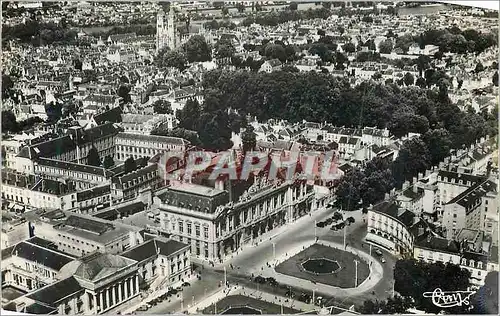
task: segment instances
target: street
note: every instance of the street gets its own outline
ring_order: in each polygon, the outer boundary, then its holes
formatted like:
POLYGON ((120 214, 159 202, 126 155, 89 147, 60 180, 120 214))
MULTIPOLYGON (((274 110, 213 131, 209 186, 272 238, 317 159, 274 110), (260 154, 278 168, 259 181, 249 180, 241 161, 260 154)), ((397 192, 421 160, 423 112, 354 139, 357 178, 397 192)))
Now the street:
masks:
MULTIPOLYGON (((225 263, 228 282, 232 285, 238 285, 273 294, 284 296, 289 287, 280 286, 274 287, 268 284, 259 284, 251 281, 252 273, 257 276, 260 268, 273 260, 273 256, 281 256, 287 254, 295 244, 308 241, 312 242, 316 235, 320 241, 343 243, 343 230, 333 231, 329 229, 330 225, 323 228, 315 228, 315 223, 332 216, 333 210, 319 209, 289 225, 276 229, 282 233, 264 240, 257 246, 248 246, 242 250, 239 250, 239 254, 225 263), (275 248, 273 253, 273 242, 275 248)), ((395 258, 383 250, 386 263, 382 264, 384 277, 373 288, 370 293, 361 293, 341 298, 333 293, 319 293, 325 300, 327 306, 334 305, 346 308, 354 304, 359 304, 364 300, 372 298, 380 299, 392 295, 393 280, 392 276, 395 258)), ((219 290, 219 285, 224 281, 224 273, 223 266, 217 265, 213 268, 205 264, 201 272, 202 279, 193 282, 191 286, 184 288, 182 297, 184 301, 182 307, 186 309, 193 304, 193 295, 195 304, 201 299, 219 290)), ((345 213, 344 218, 351 216, 355 218, 355 222, 346 228, 346 244, 350 247, 364 251, 369 253, 369 246, 362 241, 366 230, 361 211, 345 213)), ((149 313, 164 313, 181 311, 181 295, 170 300, 162 302, 147 311, 149 313)), ((305 291, 293 285, 291 289, 295 294, 304 293, 305 291)), ((375 246, 372 253, 374 257, 375 246)))

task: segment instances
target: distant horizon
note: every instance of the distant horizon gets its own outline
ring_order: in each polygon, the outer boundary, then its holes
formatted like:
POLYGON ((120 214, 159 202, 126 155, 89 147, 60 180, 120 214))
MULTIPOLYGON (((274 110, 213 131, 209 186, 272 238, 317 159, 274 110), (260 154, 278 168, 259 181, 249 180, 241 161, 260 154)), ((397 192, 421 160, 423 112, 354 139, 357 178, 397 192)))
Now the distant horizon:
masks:
POLYGON ((483 8, 486 9, 494 10, 498 11, 499 9, 499 2, 494 0, 480 1, 468 1, 457 0, 453 1, 438 1, 436 2, 451 4, 466 6, 483 8))

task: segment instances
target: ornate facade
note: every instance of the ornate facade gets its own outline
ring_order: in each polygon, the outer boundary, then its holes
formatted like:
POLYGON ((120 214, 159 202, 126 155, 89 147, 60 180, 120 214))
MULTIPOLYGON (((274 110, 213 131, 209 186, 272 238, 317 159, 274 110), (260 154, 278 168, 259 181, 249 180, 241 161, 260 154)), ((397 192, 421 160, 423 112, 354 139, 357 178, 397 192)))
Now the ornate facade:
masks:
POLYGON ((222 260, 244 245, 259 241, 262 235, 280 226, 285 225, 311 212, 314 193, 311 186, 304 181, 290 180, 282 182, 269 182, 264 178, 256 180, 252 186, 233 202, 228 191, 194 184, 183 184, 169 188, 154 199, 162 215, 162 226, 172 234, 172 238, 191 245, 191 252, 193 256, 203 260, 216 261, 222 260))
POLYGON ((177 38, 175 26, 175 14, 173 6, 170 6, 170 10, 165 20, 165 14, 161 8, 157 15, 157 25, 156 46, 157 52, 166 47, 170 48, 170 50, 174 50, 177 46, 177 38))

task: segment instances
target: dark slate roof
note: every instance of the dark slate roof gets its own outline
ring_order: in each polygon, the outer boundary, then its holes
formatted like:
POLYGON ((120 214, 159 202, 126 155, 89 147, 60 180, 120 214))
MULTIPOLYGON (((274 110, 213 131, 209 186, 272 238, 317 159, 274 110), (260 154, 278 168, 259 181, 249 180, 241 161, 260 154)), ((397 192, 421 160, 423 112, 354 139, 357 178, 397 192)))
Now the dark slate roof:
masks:
POLYGON ((498 259, 499 251, 498 246, 492 246, 490 250, 490 257, 489 261, 494 263, 498 264, 498 259))
POLYGON ((94 120, 98 125, 102 125, 102 124, 111 122, 112 123, 121 123, 122 121, 122 116, 121 116, 123 112, 121 108, 122 107, 116 107, 114 108, 109 110, 98 115, 94 116, 94 120))
POLYGON ((99 218, 106 219, 114 217, 120 215, 131 215, 142 211, 146 208, 147 204, 143 203, 142 201, 138 201, 138 202, 128 204, 124 206, 114 206, 114 208, 112 208, 104 209, 92 215, 99 218))
POLYGON ((69 278, 53 283, 38 290, 32 293, 27 295, 27 297, 39 302, 45 303, 51 305, 56 305, 57 302, 66 297, 70 295, 78 292, 83 291, 83 289, 78 282, 74 277, 69 277, 69 278))
POLYGON ((469 180, 471 184, 473 184, 477 183, 483 180, 484 178, 470 174, 464 173, 459 173, 451 171, 444 170, 440 170, 438 174, 438 177, 442 177, 444 181, 445 176, 447 178, 450 183, 451 179, 455 179, 457 184, 460 180, 462 180, 465 186, 469 180))
POLYGON ((418 199, 424 195, 424 190, 421 188, 417 187, 417 192, 414 191, 414 185, 410 187, 409 187, 401 193, 405 196, 413 200, 418 199))
POLYGON ((123 253, 122 256, 135 260, 139 262, 156 256, 158 253, 164 256, 169 256, 183 248, 189 247, 188 245, 171 239, 163 241, 158 239, 152 239, 137 246, 123 253))
POLYGON ((59 160, 55 160, 46 158, 38 158, 37 163, 44 166, 48 166, 60 169, 70 170, 74 171, 102 176, 107 172, 110 176, 112 173, 103 168, 80 164, 69 162, 59 160))
POLYGON ((434 236, 429 232, 426 233, 419 238, 416 238, 415 242, 415 246, 428 249, 439 250, 443 252, 459 254, 460 250, 459 243, 454 240, 449 240, 445 238, 434 236))
POLYGON ((30 147, 27 146, 22 148, 20 151, 19 156, 25 158, 29 158, 30 156, 29 149, 31 149, 31 158, 42 157, 52 157, 75 149, 76 145, 70 137, 68 135, 61 137, 40 143, 39 143, 30 147))
POLYGON ((129 266, 135 263, 135 261, 130 260, 127 258, 122 256, 104 253, 97 253, 92 253, 87 256, 80 259, 81 263, 79 267, 75 270, 75 275, 85 280, 97 280, 104 277, 108 276, 119 270, 129 266))
POLYGON ((151 135, 133 134, 129 133, 118 133, 119 138, 136 140, 143 141, 148 141, 159 142, 167 144, 182 145, 188 145, 190 142, 182 138, 174 137, 163 136, 151 135))
POLYGON ((391 201, 384 201, 374 206, 373 205, 373 210, 379 213, 385 214, 403 223, 405 226, 410 227, 413 223, 415 215, 411 212, 407 210, 401 208, 396 204, 391 201))
POLYGON ((65 224, 67 226, 91 232, 100 235, 104 234, 106 232, 114 229, 113 225, 109 223, 104 223, 100 221, 88 219, 89 218, 80 217, 71 215, 66 219, 65 224))
POLYGON ((78 202, 105 195, 110 193, 111 189, 109 184, 101 186, 95 186, 89 189, 80 191, 77 192, 77 200, 78 202))
POLYGON ((488 192, 492 192, 496 191, 496 184, 489 180, 484 181, 476 184, 472 186, 465 191, 448 202, 447 204, 451 204, 456 203, 462 206, 467 209, 479 202, 483 196, 487 194, 488 192))
POLYGON ((37 262, 54 270, 58 271, 65 265, 75 259, 73 258, 61 253, 51 249, 45 248, 41 246, 27 242, 22 242, 15 245, 12 250, 12 255, 14 255, 33 262, 37 262))

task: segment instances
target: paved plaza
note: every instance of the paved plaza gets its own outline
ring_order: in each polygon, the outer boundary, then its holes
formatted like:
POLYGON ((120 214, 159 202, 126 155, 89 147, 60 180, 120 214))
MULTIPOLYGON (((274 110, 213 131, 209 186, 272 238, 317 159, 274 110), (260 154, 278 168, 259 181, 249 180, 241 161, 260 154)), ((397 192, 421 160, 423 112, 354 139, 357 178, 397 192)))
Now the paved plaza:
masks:
POLYGON ((213 304, 203 310, 202 314, 218 314, 223 313, 227 310, 232 308, 236 308, 245 306, 259 311, 263 314, 283 314, 281 313, 290 314, 299 313, 300 311, 284 306, 278 305, 264 300, 241 295, 232 295, 223 298, 215 304, 213 304))
POLYGON ((357 271, 357 281, 356 285, 360 284, 368 277, 370 272, 368 263, 367 263, 355 254, 319 244, 315 244, 297 254, 276 266, 276 272, 292 276, 299 278, 343 288, 351 288, 355 287, 355 281, 356 267, 355 260, 358 260, 357 271), (308 271, 303 267, 303 263, 310 259, 322 259, 320 258, 328 259, 338 263, 340 267, 338 270, 332 273, 316 273, 308 271))

